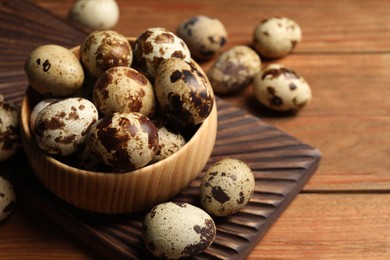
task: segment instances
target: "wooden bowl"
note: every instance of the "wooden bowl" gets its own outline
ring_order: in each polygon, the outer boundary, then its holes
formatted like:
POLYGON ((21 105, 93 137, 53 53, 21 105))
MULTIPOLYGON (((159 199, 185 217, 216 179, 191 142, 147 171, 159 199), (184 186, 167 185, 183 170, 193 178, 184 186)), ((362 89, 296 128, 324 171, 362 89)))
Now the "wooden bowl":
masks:
MULTIPOLYGON (((129 172, 122 173, 96 172, 79 169, 66 164, 49 155, 39 148, 34 139, 30 130, 29 123, 30 112, 38 101, 32 90, 27 90, 21 105, 21 134, 24 151, 33 170, 44 185, 57 196, 67 202, 77 207, 98 213, 129 213, 146 209, 163 202, 167 201, 176 195, 198 176, 208 161, 214 146, 217 130, 217 109, 215 103, 212 112, 186 144, 177 152, 163 160, 145 167, 129 172)), ((71 50, 78 56, 78 47, 71 50)))

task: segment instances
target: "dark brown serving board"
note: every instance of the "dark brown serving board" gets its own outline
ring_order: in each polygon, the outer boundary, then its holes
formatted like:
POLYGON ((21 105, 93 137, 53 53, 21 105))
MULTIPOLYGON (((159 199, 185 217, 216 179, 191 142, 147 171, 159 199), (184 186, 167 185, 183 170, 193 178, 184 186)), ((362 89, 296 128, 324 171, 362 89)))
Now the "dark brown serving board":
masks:
MULTIPOLYGON (((218 99, 218 130, 216 143, 210 159, 205 169, 217 160, 227 157, 239 159, 247 163, 255 173, 256 187, 254 195, 248 205, 238 213, 229 217, 214 219, 217 226, 217 237, 211 247, 195 258, 198 259, 244 259, 257 244, 277 218, 295 197, 318 167, 321 157, 319 150, 309 146, 240 109, 233 107, 222 99, 218 99)), ((12 169, 14 182, 19 196, 53 221, 100 254, 112 259, 151 259, 141 240, 142 222, 145 212, 120 215, 97 214, 78 209, 60 200, 43 187, 28 165, 24 154, 20 153, 17 157, 6 163, 0 164, 1 172, 12 169)), ((86 34, 82 29, 76 27, 27 1, 11 0, 0 2, 0 48, 4 48, 0 53, 0 93, 4 93, 6 99, 19 104, 27 85, 23 72, 23 63, 26 56, 36 46, 47 43, 56 43, 68 47, 77 45, 86 34), (64 33, 69 37, 63 38, 64 33)), ((195 180, 173 200, 188 202, 198 206, 198 197, 201 173, 199 178, 195 180)))

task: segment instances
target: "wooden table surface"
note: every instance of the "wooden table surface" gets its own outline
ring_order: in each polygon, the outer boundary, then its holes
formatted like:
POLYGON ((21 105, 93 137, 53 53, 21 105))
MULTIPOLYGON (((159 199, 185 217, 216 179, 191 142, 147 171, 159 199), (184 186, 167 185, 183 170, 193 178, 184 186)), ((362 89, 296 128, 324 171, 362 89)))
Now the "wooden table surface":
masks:
MULTIPOLYGON (((200 14, 218 17, 225 25, 229 34, 228 47, 241 44, 250 44, 254 27, 260 20, 273 16, 286 16, 299 23, 303 32, 303 40, 289 56, 278 60, 264 61, 264 63, 282 63, 303 75, 312 87, 313 97, 312 103, 295 116, 280 116, 265 112, 255 101, 250 88, 234 97, 224 98, 306 143, 319 148, 323 156, 319 169, 292 203, 283 213, 250 255, 250 259, 390 259, 390 67, 390 1, 338 0, 321 1, 312 0, 260 1, 256 0, 226 1, 185 1, 181 0, 157 1, 144 0, 136 1, 118 0, 121 11, 120 21, 114 29, 125 35, 139 35, 146 27, 161 26, 174 31, 180 22, 191 16, 200 14)), ((19 203, 13 215, 0 224, 0 259, 99 259, 98 255, 43 217, 27 204, 19 203)), ((73 0, 33 0, 39 5, 62 17, 66 17, 73 0)))

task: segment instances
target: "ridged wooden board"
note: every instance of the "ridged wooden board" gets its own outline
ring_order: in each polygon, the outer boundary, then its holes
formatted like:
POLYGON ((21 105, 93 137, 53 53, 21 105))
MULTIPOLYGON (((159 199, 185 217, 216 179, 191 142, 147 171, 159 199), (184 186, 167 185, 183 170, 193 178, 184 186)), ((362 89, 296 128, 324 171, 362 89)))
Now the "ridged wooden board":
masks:
MULTIPOLYGON (((253 169, 256 179, 256 190, 249 204, 237 214, 223 218, 215 218, 217 229, 217 237, 211 247, 195 258, 198 259, 244 259, 256 245, 277 218, 299 192, 318 167, 321 157, 318 150, 309 146, 240 109, 233 107, 222 99, 218 99, 218 131, 215 147, 205 169, 217 160, 227 157, 236 158, 244 161, 253 169)), ((145 212, 140 212, 132 214, 110 215, 93 213, 75 208, 59 199, 47 190, 39 181, 29 166, 23 152, 6 164, 0 164, 1 172, 12 171, 10 175, 16 186, 19 197, 29 203, 78 239, 91 247, 95 251, 111 259, 151 259, 143 244, 141 238, 142 222, 145 212)), ((41 44, 54 43, 69 47, 78 45, 86 34, 85 30, 76 27, 27 1, 15 0, 0 0, 0 11, 0 91, 8 101, 20 103, 27 86, 23 70, 23 65, 25 58, 31 50, 41 44)), ((199 185, 202 174, 180 193, 174 200, 188 202, 198 206, 199 185)))

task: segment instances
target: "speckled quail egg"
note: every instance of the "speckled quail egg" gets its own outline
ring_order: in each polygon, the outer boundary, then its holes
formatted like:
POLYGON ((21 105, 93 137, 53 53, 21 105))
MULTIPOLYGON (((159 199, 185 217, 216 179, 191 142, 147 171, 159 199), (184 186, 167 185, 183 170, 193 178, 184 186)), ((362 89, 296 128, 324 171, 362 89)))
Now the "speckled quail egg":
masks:
POLYGON ((36 118, 33 132, 36 141, 40 148, 50 154, 62 156, 66 156, 71 154, 78 150, 86 141, 90 130, 93 124, 97 122, 98 118, 98 112, 93 103, 86 99, 82 98, 66 98, 50 104, 43 108, 36 118))
POLYGON ((71 51, 61 46, 55 45, 42 45, 32 51, 25 61, 24 69, 31 87, 37 92, 47 96, 56 97, 63 97, 68 96, 75 92, 82 87, 85 78, 84 71, 80 62, 71 51))
POLYGON ((149 81, 143 74, 130 67, 115 67, 109 69, 101 74, 95 84, 93 92, 93 101, 97 108, 102 114, 107 115, 116 112, 139 112, 149 117, 154 113, 156 105, 156 101, 152 84, 149 81))
POLYGON ((155 155, 159 147, 158 142, 158 136, 157 129, 150 119, 140 113, 135 112, 127 113, 121 113, 117 112, 100 119, 91 130, 90 138, 88 140, 88 145, 91 151, 95 153, 104 163, 110 166, 115 167, 116 171, 124 171, 137 169, 143 167, 151 161, 155 155))
POLYGON ((279 58, 284 56, 291 52, 300 41, 301 41, 302 35, 300 26, 294 21, 288 18, 284 17, 271 17, 273 18, 266 19, 257 24, 254 31, 253 38, 254 44, 254 48, 261 56, 269 58, 279 58))
POLYGON ((31 131, 34 131, 34 127, 36 118, 42 109, 46 107, 48 105, 54 102, 58 101, 58 99, 51 98, 49 99, 45 99, 38 102, 34 107, 30 114, 30 117, 29 122, 31 131))
POLYGON ((0 222, 9 216, 13 211, 15 207, 16 199, 16 195, 13 186, 8 180, 1 176, 0 177, 0 222))
POLYGON ((261 67, 261 60, 258 54, 250 48, 246 46, 239 45, 231 48, 220 55, 207 73, 210 82, 213 89, 216 94, 231 94, 244 89, 252 82, 254 75, 260 71, 261 67))
POLYGON ((185 42, 173 33, 164 28, 158 27, 154 27, 146 30, 140 35, 137 38, 134 45, 134 56, 135 66, 142 72, 150 78, 154 78, 158 67, 161 62, 162 61, 171 57, 181 58, 189 62, 191 59, 191 54, 185 42))
POLYGON ((154 85, 157 99, 160 106, 170 120, 177 125, 186 126, 197 125, 204 121, 210 113, 213 107, 214 101, 214 96, 212 88, 207 77, 201 68, 196 64, 192 62, 187 62, 178 58, 169 58, 161 63, 158 69, 154 85))
POLYGON ((192 58, 199 60, 207 60, 212 58, 223 48, 227 41, 228 35, 225 27, 219 19, 206 16, 202 15, 198 15, 191 18, 187 20, 180 24, 177 30, 177 34, 187 45, 191 53, 192 58))
POLYGON ((199 208, 187 203, 171 202, 167 202, 158 205, 151 209, 147 214, 143 223, 143 240, 146 247, 153 255, 167 259, 179 259, 196 255, 209 247, 215 239, 216 233, 216 227, 214 221, 206 212, 199 208))
POLYGON ((77 0, 73 5, 70 10, 69 14, 69 18, 79 24, 94 30, 105 30, 110 29, 115 26, 119 19, 119 9, 118 5, 115 0, 77 0))
POLYGON ((258 101, 265 106, 274 110, 281 111, 297 110, 302 108, 308 104, 312 100, 311 88, 302 76, 301 76, 291 69, 279 64, 271 64, 265 68, 255 76, 253 84, 254 93, 258 101))
POLYGON ((18 150, 20 146, 19 129, 19 115, 20 111, 19 107, 15 104, 10 102, 3 101, 3 95, 0 94, 0 162, 8 159, 14 155, 18 150))
POLYGON ((200 200, 202 208, 212 216, 228 216, 236 213, 241 209, 246 206, 254 192, 255 184, 255 179, 250 167, 242 161, 230 158, 225 158, 215 163, 211 166, 208 169, 202 180, 200 188, 200 200))
POLYGON ((157 162, 166 158, 178 151, 186 144, 186 141, 184 137, 178 132, 174 132, 165 126, 160 126, 162 127, 158 127, 159 149, 153 159, 153 162, 157 162))
POLYGON ((96 31, 89 34, 80 46, 80 59, 89 75, 96 78, 104 71, 110 68, 120 66, 125 66, 130 67, 133 59, 133 52, 129 42, 126 37, 116 31, 108 30, 96 31))

